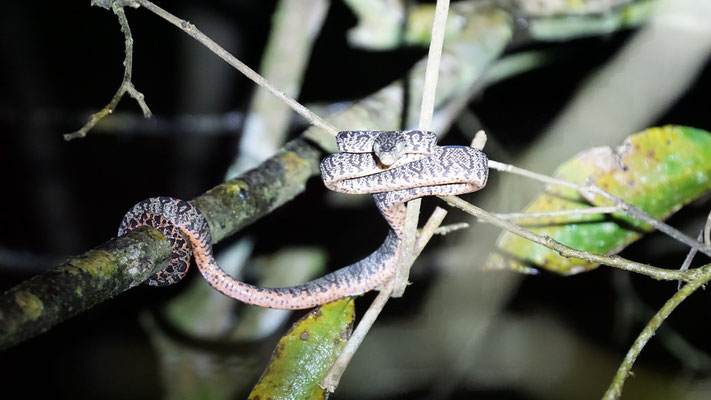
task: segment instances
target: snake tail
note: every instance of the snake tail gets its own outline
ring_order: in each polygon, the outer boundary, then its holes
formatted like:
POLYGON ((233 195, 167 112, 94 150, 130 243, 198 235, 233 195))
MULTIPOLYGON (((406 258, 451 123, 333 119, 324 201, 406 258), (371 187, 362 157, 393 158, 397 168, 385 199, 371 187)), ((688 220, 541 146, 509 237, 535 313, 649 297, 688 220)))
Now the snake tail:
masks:
POLYGON ((148 284, 156 286, 164 286, 176 283, 186 275, 192 254, 201 273, 210 285, 223 294, 248 304, 267 308, 286 309, 302 309, 311 308, 346 296, 364 293, 381 285, 389 279, 396 269, 397 257, 401 241, 393 231, 389 231, 387 237, 377 250, 362 260, 312 281, 297 286, 277 288, 261 288, 238 280, 223 271, 216 263, 213 255, 210 231, 207 221, 200 211, 187 201, 169 197, 153 197, 137 203, 124 217, 119 230, 119 235, 142 225, 149 225, 161 231, 169 240, 173 249, 171 261, 168 267, 149 278, 148 284))

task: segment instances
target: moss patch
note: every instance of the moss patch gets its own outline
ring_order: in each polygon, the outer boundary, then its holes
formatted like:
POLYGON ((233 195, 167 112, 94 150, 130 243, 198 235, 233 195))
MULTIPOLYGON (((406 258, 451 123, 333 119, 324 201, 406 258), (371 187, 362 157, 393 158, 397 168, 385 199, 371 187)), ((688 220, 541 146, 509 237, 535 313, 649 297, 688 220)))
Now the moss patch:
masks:
POLYGON ((31 320, 35 320, 41 316, 44 307, 42 301, 36 296, 28 291, 18 291, 15 295, 15 300, 16 302, 22 310, 31 320))
POLYGON ((223 184, 225 188, 225 192, 231 195, 244 191, 246 192, 249 191, 249 187, 246 182, 240 179, 234 179, 223 184))
POLYGON ((83 257, 74 259, 69 262, 70 265, 84 272, 89 273, 92 277, 107 276, 112 276, 117 270, 117 266, 115 258, 113 255, 103 250, 92 250, 84 255, 83 257))

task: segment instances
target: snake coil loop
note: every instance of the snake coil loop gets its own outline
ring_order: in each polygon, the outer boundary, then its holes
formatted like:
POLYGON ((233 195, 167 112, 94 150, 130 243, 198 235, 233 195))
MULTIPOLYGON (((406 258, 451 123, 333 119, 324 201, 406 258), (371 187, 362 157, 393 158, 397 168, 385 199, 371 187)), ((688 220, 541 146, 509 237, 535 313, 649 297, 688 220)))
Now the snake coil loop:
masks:
POLYGON ((326 157, 321 164, 321 173, 324 183, 329 189, 343 193, 372 194, 376 204, 391 228, 382 245, 366 258, 312 281, 297 286, 280 288, 261 288, 237 280, 225 273, 216 263, 213 256, 210 231, 207 221, 200 211, 188 201, 167 197, 155 197, 140 202, 125 214, 119 229, 119 236, 141 225, 153 226, 167 237, 173 249, 170 266, 149 278, 148 284, 162 286, 175 283, 186 275, 191 253, 200 271, 210 285, 225 295, 255 306, 283 309, 298 309, 309 308, 347 296, 364 293, 381 285, 393 276, 398 264, 405 216, 405 202, 419 197, 435 195, 455 195, 477 191, 485 186, 488 178, 488 158, 480 150, 463 146, 438 146, 433 132, 411 130, 407 131, 341 131, 336 138, 340 152, 326 157))

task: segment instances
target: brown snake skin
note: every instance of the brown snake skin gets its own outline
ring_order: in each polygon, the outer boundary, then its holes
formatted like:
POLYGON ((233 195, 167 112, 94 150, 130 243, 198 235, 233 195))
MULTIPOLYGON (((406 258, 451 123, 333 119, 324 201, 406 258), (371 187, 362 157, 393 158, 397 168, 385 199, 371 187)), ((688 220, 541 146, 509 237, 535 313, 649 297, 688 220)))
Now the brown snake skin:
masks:
POLYGON ((119 236, 141 225, 149 225, 161 231, 169 240, 173 249, 172 259, 168 267, 149 278, 148 284, 158 286, 171 285, 186 275, 192 252, 200 272, 211 285, 225 295, 255 306, 282 309, 300 309, 309 308, 347 296, 361 294, 380 286, 393 276, 398 264, 405 216, 405 202, 420 197, 432 195, 456 195, 475 191, 484 187, 488 177, 488 158, 479 150, 463 146, 437 146, 434 133, 422 131, 343 131, 336 137, 340 152, 326 157, 321 164, 322 179, 328 188, 343 193, 370 193, 391 228, 382 245, 374 252, 362 260, 302 285, 280 288, 261 288, 237 280, 225 273, 216 263, 213 256, 211 236, 207 221, 199 210, 187 201, 168 197, 154 197, 137 203, 123 218, 119 230, 119 236))

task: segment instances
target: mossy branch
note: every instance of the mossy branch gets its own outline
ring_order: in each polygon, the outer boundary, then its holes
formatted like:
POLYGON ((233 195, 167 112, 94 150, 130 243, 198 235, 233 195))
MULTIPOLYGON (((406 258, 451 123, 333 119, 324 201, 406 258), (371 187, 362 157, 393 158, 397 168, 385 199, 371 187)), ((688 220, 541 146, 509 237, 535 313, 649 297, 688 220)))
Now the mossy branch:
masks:
POLYGON ((72 258, 50 271, 23 282, 0 295, 0 349, 6 348, 46 331, 58 323, 71 317, 99 303, 141 283, 152 274, 165 267, 170 257, 170 245, 161 233, 151 227, 141 227, 119 238, 113 239, 81 255, 72 258))
MULTIPOLYGON (((151 275, 165 267, 170 257, 170 246, 162 234, 151 228, 143 228, 107 242, 81 255, 70 259, 52 270, 21 283, 0 295, 0 349, 9 347, 46 331, 58 323, 143 282, 151 275)), ((318 167, 322 154, 316 147, 303 139, 295 139, 284 146, 280 152, 260 165, 237 178, 219 185, 193 200, 208 220, 214 242, 221 240, 288 201, 304 190, 307 179, 318 173, 318 167)))

